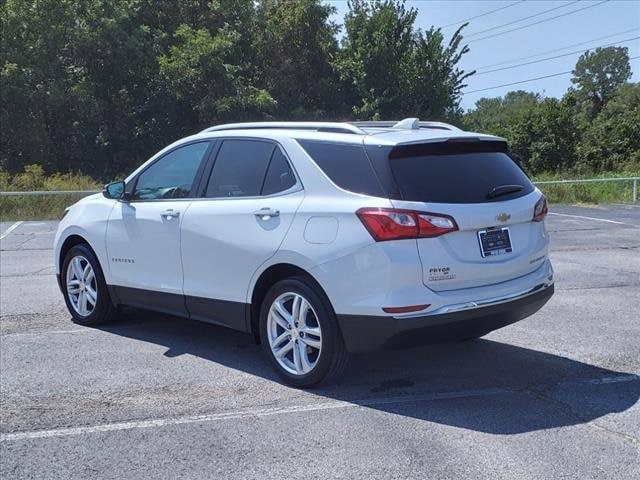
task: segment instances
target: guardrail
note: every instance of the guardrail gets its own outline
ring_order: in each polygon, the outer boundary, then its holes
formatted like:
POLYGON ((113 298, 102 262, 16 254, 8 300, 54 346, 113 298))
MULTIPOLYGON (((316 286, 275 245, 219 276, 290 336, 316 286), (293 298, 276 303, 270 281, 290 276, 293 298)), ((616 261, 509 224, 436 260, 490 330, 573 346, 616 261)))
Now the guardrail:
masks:
POLYGON ((577 184, 584 183, 607 182, 626 182, 628 181, 633 182, 632 195, 632 202, 635 203, 637 202, 638 194, 638 182, 640 179, 640 177, 615 177, 613 178, 603 178, 581 179, 560 180, 550 181, 538 181, 532 182, 536 185, 548 185, 577 184))
MULTIPOLYGON (((559 180, 547 181, 535 181, 534 185, 552 185, 575 184, 601 182, 633 182, 632 197, 633 203, 636 203, 638 199, 638 181, 640 181, 640 177, 616 177, 612 178, 602 178, 580 179, 559 180)), ((96 193, 100 191, 88 190, 58 191, 46 191, 14 191, 0 192, 0 196, 27 196, 50 195, 63 195, 67 194, 88 195, 96 193)))
POLYGON ((0 196, 31 196, 54 195, 66 195, 70 194, 85 195, 95 194, 101 192, 96 190, 68 190, 60 191, 46 190, 41 191, 0 191, 0 196))

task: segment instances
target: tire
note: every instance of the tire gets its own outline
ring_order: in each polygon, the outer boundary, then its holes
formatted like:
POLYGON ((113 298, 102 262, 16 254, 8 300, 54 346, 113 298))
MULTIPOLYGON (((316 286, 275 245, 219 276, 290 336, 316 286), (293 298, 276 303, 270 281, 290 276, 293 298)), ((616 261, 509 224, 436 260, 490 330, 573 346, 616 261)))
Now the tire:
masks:
POLYGON ((117 309, 112 303, 100 264, 94 253, 87 244, 80 244, 72 247, 67 253, 64 259, 61 272, 61 285, 65 302, 74 322, 86 326, 94 326, 117 319, 117 309), (78 291, 75 293, 71 288, 78 291), (84 277, 78 280, 79 276, 84 277))
POLYGON ((348 356, 333 310, 325 294, 308 279, 304 277, 292 277, 275 283, 265 296, 260 309, 259 328, 263 351, 268 361, 283 380, 294 387, 308 387, 321 383, 334 381, 340 376, 346 365, 348 356), (278 359, 275 352, 281 352, 291 344, 290 350, 278 359), (285 314, 273 312, 283 312, 276 307, 276 303, 291 314, 287 319, 285 314), (298 311, 304 310, 304 314, 295 315, 294 305, 297 301, 298 311), (304 303, 296 298, 300 298, 309 304, 309 308, 305 310, 304 303), (289 325, 289 329, 285 330, 285 324, 289 325), (276 341, 282 337, 282 341, 276 341))

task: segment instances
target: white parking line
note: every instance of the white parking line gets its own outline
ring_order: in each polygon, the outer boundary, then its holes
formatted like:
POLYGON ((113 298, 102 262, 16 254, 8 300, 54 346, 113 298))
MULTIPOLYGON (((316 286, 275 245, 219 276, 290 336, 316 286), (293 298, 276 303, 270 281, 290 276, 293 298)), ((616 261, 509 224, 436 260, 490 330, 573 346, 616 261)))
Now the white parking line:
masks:
POLYGON ((633 226, 633 225, 622 222, 604 219, 600 218, 584 216, 567 214, 557 213, 555 212, 551 212, 548 214, 553 215, 577 218, 591 220, 604 222, 623 225, 628 225, 633 226))
POLYGON ((58 437, 144 428, 160 427, 193 423, 212 422, 230 419, 234 419, 269 416, 302 412, 319 411, 398 403, 407 403, 419 401, 493 395, 510 391, 503 388, 490 388, 492 389, 474 390, 416 396, 398 397, 371 399, 355 402, 342 401, 338 400, 313 404, 283 407, 262 408, 203 415, 114 423, 82 427, 78 427, 11 433, 0 435, 0 442, 29 439, 58 437))
MULTIPOLYGON (((46 330, 30 332, 22 332, 0 333, 0 338, 12 337, 48 336, 46 335, 64 335, 80 333, 84 334, 87 333, 105 333, 110 334, 109 330, 102 330, 97 328, 83 327, 85 328, 58 330, 46 330)), ((139 328, 144 325, 136 322, 131 324, 123 325, 119 326, 119 330, 126 329, 139 328)), ((30 315, 40 315, 38 314, 27 314, 30 315)))
POLYGON ((83 333, 87 333, 99 331, 99 330, 88 328, 81 329, 59 330, 47 330, 36 332, 24 332, 6 333, 0 334, 0 337, 13 337, 36 336, 40 336, 54 334, 64 334, 83 333))
MULTIPOLYGON (((504 388, 484 388, 486 389, 467 390, 419 395, 409 395, 397 397, 373 398, 351 401, 335 400, 321 403, 283 407, 260 408, 213 414, 112 423, 89 426, 30 431, 0 434, 0 442, 69 436, 136 429, 161 427, 197 423, 212 422, 233 419, 273 416, 294 413, 365 407, 373 407, 391 404, 401 404, 448 399, 477 397, 509 393, 519 393, 518 389, 504 388)), ((638 381, 638 375, 626 374, 609 377, 561 382, 555 386, 572 385, 588 385, 638 381)))
POLYGON ((3 239, 9 235, 9 234, 23 223, 22 221, 17 221, 12 225, 3 233, 0 236, 0 240, 3 239))

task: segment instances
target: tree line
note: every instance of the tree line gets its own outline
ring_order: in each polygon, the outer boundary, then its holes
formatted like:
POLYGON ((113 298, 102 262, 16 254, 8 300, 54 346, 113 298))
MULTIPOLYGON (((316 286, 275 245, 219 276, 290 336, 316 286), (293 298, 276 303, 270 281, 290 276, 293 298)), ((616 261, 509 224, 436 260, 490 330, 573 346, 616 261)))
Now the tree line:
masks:
POLYGON ((461 122, 467 129, 490 132, 508 139, 511 152, 530 173, 553 172, 565 172, 573 174, 589 174, 615 171, 640 172, 640 83, 628 83, 631 73, 627 49, 620 47, 608 47, 586 52, 580 56, 572 73, 572 85, 561 99, 545 98, 539 94, 520 90, 507 93, 504 97, 492 98, 483 98, 477 102, 474 109, 464 115, 461 122))
POLYGON ((402 0, 351 0, 342 25, 330 20, 335 8, 318 0, 27 0, 7 0, 0 7, 2 34, 0 42, 0 168, 14 174, 31 164, 40 164, 46 173, 80 171, 103 181, 130 170, 171 141, 218 123, 253 120, 306 120, 397 119, 410 116, 447 121, 470 129, 502 135, 509 140, 515 156, 532 172, 556 170, 601 171, 619 169, 639 169, 640 143, 638 136, 640 98, 639 84, 629 84, 630 73, 627 49, 611 48, 581 56, 574 72, 574 85, 561 100, 524 92, 511 92, 503 98, 481 99, 472 111, 465 113, 459 106, 466 79, 475 72, 461 69, 460 60, 470 49, 463 43, 464 24, 447 39, 438 28, 420 29, 415 24, 417 9, 407 8, 402 0))

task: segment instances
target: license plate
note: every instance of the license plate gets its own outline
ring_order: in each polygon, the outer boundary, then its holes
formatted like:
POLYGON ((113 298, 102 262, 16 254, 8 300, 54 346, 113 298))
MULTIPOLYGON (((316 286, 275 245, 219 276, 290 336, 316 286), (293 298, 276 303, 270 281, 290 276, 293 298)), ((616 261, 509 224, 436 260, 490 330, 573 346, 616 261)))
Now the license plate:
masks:
POLYGON ((512 252, 512 247, 510 238, 509 227, 497 227, 494 228, 478 231, 478 235, 482 258, 486 257, 500 255, 512 252))

